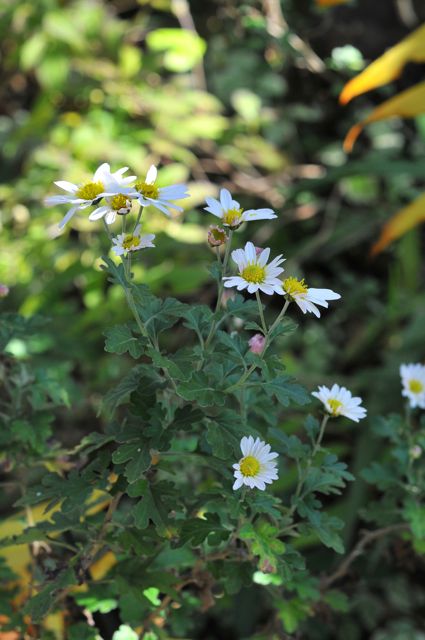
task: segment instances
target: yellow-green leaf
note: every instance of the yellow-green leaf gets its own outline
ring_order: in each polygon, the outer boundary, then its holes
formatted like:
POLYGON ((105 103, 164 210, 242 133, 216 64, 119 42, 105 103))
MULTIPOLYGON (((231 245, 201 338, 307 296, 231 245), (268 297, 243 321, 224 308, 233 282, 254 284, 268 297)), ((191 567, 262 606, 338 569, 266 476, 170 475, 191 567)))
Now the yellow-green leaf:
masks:
POLYGON ((414 201, 399 211, 385 224, 378 240, 372 247, 372 255, 378 254, 392 242, 419 224, 425 221, 425 193, 414 201))
POLYGON ((346 136, 344 143, 344 149, 348 154, 352 150, 354 143, 364 127, 369 123, 393 117, 414 117, 425 112, 425 82, 422 82, 384 102, 372 111, 369 116, 351 128, 346 136))
POLYGON ((343 89, 340 96, 340 102, 345 105, 353 98, 366 92, 389 83, 398 77, 401 73, 405 65, 409 62, 425 62, 425 23, 412 33, 373 62, 363 71, 358 75, 347 83, 343 89))

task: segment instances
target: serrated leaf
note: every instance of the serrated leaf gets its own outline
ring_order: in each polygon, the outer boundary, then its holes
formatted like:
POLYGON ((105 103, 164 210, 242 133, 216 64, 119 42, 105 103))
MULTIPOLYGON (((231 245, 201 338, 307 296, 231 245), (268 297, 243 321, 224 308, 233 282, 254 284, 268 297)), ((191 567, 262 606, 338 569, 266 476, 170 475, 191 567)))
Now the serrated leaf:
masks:
POLYGON ((205 519, 195 518, 189 519, 185 521, 181 529, 179 539, 179 544, 182 545, 189 543, 195 547, 201 545, 206 539, 209 544, 218 544, 230 536, 230 531, 223 528, 217 515, 207 513, 205 519))
POLYGON ((148 342, 147 339, 141 336, 134 336, 130 324, 124 324, 122 325, 117 325, 105 331, 104 335, 106 336, 105 345, 105 351, 111 353, 122 354, 127 352, 135 359, 141 356, 148 342))
POLYGON ((269 397, 275 396, 279 403, 286 407, 292 402, 300 405, 304 405, 311 402, 310 396, 302 386, 293 382, 291 377, 282 375, 272 380, 260 383, 262 387, 269 397))
POLYGON ((208 377, 202 372, 194 372, 189 381, 179 383, 177 387, 177 394, 186 400, 195 402, 203 407, 215 405, 224 406, 225 398, 225 394, 209 381, 208 377))

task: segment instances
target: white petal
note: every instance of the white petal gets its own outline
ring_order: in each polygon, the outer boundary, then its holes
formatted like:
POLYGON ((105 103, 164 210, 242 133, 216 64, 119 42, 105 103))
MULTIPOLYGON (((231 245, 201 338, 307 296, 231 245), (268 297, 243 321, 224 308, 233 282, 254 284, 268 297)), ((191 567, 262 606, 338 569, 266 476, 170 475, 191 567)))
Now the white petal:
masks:
POLYGON ((148 184, 154 184, 156 180, 157 176, 157 170, 155 166, 151 165, 147 173, 145 182, 148 184))

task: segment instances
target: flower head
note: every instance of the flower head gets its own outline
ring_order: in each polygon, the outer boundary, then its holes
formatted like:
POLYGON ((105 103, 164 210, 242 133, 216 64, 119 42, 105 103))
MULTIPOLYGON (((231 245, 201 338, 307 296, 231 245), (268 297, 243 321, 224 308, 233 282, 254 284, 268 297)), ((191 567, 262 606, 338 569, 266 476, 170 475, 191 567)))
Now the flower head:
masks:
POLYGON ((208 230, 208 244, 212 247, 216 247, 225 245, 228 239, 225 230, 218 226, 211 225, 208 230))
POLYGON ((250 348, 250 352, 257 354, 261 354, 263 351, 265 343, 265 337, 261 334, 258 333, 253 336, 250 339, 248 343, 250 348))
POLYGON ((331 389, 324 386, 319 386, 318 391, 312 393, 312 395, 320 400, 323 404, 327 413, 332 417, 344 416, 356 422, 365 417, 367 412, 365 408, 361 406, 362 400, 360 397, 353 397, 350 391, 344 387, 340 387, 338 384, 334 384, 331 389))
POLYGON ((414 364, 402 364, 400 367, 400 373, 402 385, 402 395, 408 399, 411 408, 419 407, 420 408, 425 409, 425 366, 418 363, 414 364))
POLYGON ((316 305, 319 305, 327 308, 328 304, 327 300, 334 300, 342 298, 339 294, 329 289, 323 289, 309 288, 305 283, 304 279, 300 280, 294 277, 289 277, 284 280, 282 285, 284 292, 288 298, 296 303, 304 314, 311 311, 315 316, 320 317, 320 312, 316 305))
POLYGON ((277 453, 270 452, 270 446, 258 438, 255 439, 251 436, 242 438, 240 443, 241 451, 243 456, 238 463, 233 465, 235 481, 233 487, 234 490, 239 489, 242 485, 263 490, 266 488, 266 484, 270 484, 279 477, 274 459, 278 457, 277 453))
POLYGON ((225 287, 236 287, 240 291, 247 288, 249 293, 254 293, 259 290, 269 295, 275 293, 283 295, 282 282, 276 277, 283 272, 283 268, 279 266, 284 260, 281 255, 277 256, 273 261, 267 264, 270 253, 270 249, 266 248, 258 256, 254 245, 250 242, 247 242, 244 249, 237 249, 232 252, 232 258, 239 270, 239 276, 223 277, 225 287))
POLYGON ((166 187, 160 187, 156 185, 157 175, 157 169, 153 164, 149 169, 144 180, 141 179, 137 181, 133 190, 129 193, 130 197, 137 199, 142 206, 147 206, 152 205, 170 217, 170 208, 180 212, 184 209, 171 201, 188 198, 187 186, 183 184, 179 184, 166 187))
POLYGON ((112 224, 115 220, 117 215, 125 215, 129 213, 131 209, 131 201, 128 195, 121 193, 111 196, 104 196, 105 204, 92 211, 89 216, 89 220, 96 220, 105 217, 106 224, 112 224))
POLYGON ((277 217, 272 209, 264 208, 255 210, 251 209, 244 211, 240 206, 239 202, 235 201, 227 189, 221 189, 220 194, 220 200, 208 197, 206 201, 208 205, 205 210, 210 213, 221 219, 223 225, 235 230, 244 222, 265 219, 272 219, 277 217))
POLYGON ((58 204, 68 204, 72 206, 59 224, 60 229, 73 217, 77 210, 81 210, 98 203, 105 196, 116 196, 128 190, 128 184, 134 180, 135 176, 122 177, 128 168, 124 167, 113 173, 111 173, 109 164, 104 163, 98 167, 94 174, 92 180, 78 185, 65 181, 56 181, 55 184, 69 195, 59 195, 47 197, 44 202, 48 206, 54 206, 58 204))
POLYGON ((152 241, 154 240, 155 236, 154 234, 150 234, 143 236, 140 235, 141 225, 138 225, 133 233, 123 234, 118 235, 116 238, 113 238, 113 244, 115 245, 112 249, 114 253, 118 256, 125 254, 131 251, 137 251, 146 248, 155 246, 152 241))

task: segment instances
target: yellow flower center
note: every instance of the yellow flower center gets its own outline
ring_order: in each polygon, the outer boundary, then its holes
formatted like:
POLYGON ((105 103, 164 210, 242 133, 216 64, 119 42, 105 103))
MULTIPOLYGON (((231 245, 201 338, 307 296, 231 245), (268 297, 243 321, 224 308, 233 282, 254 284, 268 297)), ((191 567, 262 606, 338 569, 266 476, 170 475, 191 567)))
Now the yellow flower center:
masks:
POLYGON ((239 226, 241 217, 243 212, 242 208, 238 209, 229 209, 223 213, 223 223, 231 227, 235 227, 239 226))
POLYGON ((335 417, 339 415, 339 411, 342 404, 343 403, 338 400, 334 399, 331 399, 327 401, 331 411, 331 415, 335 417))
POLYGON ((76 193, 77 198, 78 198, 90 201, 96 200, 99 195, 104 191, 104 187, 103 183, 99 181, 100 182, 88 182, 80 186, 76 193))
POLYGON ((126 235, 122 243, 123 248, 127 250, 131 250, 130 249, 138 246, 139 245, 140 237, 129 234, 127 235, 126 235))
POLYGON ((424 387, 422 383, 418 380, 413 379, 409 381, 409 388, 411 392, 416 393, 421 393, 424 389, 424 387))
POLYGON ((294 277, 290 277, 283 280, 284 289, 288 295, 292 297, 300 294, 304 294, 308 292, 308 288, 303 278, 301 281, 294 277))
POLYGON ((265 268, 257 264, 250 264, 242 271, 241 275, 247 282, 258 284, 263 282, 265 278, 266 270, 265 268))
POLYGON ((144 196, 148 198, 157 199, 159 194, 159 188, 154 184, 149 184, 141 180, 137 182, 135 186, 136 190, 144 196))
POLYGON ((240 470, 243 476, 248 477, 252 477, 257 475, 260 469, 260 463, 255 457, 251 456, 245 456, 240 462, 240 470))
POLYGON ((126 196, 122 194, 116 194, 118 195, 113 196, 111 200, 111 206, 113 210, 118 211, 121 209, 127 208, 128 210, 129 206, 128 200, 126 196))

